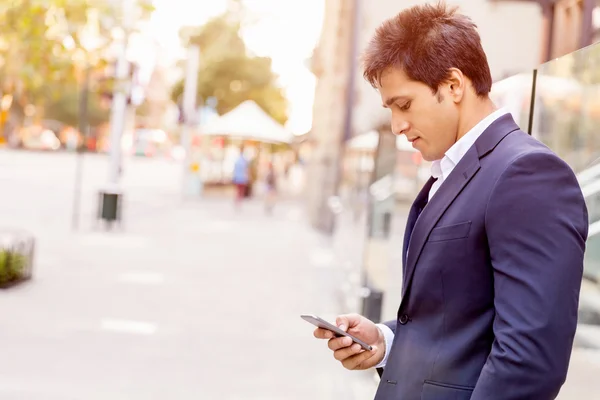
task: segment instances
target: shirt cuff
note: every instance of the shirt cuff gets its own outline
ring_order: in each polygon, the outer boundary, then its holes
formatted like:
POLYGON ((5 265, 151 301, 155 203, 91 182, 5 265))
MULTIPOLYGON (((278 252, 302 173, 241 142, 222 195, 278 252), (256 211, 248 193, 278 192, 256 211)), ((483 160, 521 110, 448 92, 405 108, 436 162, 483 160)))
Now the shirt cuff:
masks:
POLYGON ((388 358, 393 341, 395 336, 393 332, 387 325, 383 324, 375 324, 381 331, 384 337, 385 346, 385 350, 384 357, 379 364, 374 367, 376 368, 384 368, 387 363, 388 358))

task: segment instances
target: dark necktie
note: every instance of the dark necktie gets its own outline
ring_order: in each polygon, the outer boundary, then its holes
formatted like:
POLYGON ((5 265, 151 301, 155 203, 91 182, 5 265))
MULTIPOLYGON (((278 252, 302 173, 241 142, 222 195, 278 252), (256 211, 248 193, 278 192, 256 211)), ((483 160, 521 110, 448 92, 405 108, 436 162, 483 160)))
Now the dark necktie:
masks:
POLYGON ((403 266, 406 266, 406 262, 410 240, 413 231, 418 219, 428 203, 429 193, 433 184, 438 178, 431 177, 426 183, 421 190, 414 202, 409 213, 405 232, 404 241, 403 262, 403 266))

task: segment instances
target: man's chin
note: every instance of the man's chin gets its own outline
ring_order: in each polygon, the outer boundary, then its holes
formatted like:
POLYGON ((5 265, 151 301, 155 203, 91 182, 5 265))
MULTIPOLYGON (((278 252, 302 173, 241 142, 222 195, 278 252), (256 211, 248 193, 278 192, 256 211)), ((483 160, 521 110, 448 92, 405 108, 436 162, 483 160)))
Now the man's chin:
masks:
POLYGON ((419 151, 423 160, 429 162, 431 162, 436 160, 439 159, 435 157, 425 153, 421 151, 419 151))

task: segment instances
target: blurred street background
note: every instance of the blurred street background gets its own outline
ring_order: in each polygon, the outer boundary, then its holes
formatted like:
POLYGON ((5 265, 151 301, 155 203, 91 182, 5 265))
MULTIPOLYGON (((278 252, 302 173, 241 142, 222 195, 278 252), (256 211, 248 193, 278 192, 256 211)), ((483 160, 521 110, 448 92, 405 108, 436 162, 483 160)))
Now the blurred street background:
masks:
POLYGON ((34 279, 1 295, 0 314, 6 322, 0 332, 0 348, 5 360, 0 367, 0 399, 283 399, 333 398, 364 399, 373 394, 373 375, 347 373, 331 358, 324 343, 315 343, 310 326, 298 317, 308 312, 334 318, 339 309, 335 298, 336 278, 329 242, 300 222, 303 214, 296 203, 281 204, 271 217, 266 217, 261 202, 249 202, 238 215, 229 201, 182 202, 180 194, 180 166, 164 160, 133 159, 127 166, 127 217, 123 229, 109 232, 94 229, 94 188, 103 182, 105 160, 97 155, 86 158, 85 201, 81 232, 72 232, 69 227, 72 181, 74 155, 2 152, 1 157, 2 181, 11 188, 10 194, 2 197, 0 205, 6 212, 2 224, 35 232, 37 243, 34 279))
MULTIPOLYGON (((377 322, 395 318, 402 284, 401 246, 409 204, 430 175, 429 166, 405 139, 392 136, 377 93, 362 79, 358 56, 380 22, 423 0, 306 0, 300 3, 271 0, 223 0, 188 2, 181 0, 0 0, 0 240, 0 400, 277 399, 370 399, 374 395, 379 379, 374 371, 346 372, 323 343, 312 338, 313 327, 299 318, 300 314, 315 314, 332 321, 339 313, 358 312, 377 322)), ((493 100, 511 112, 522 129, 548 145, 572 166, 580 181, 590 212, 590 231, 580 305, 579 324, 569 376, 559 400, 600 399, 600 134, 600 20, 597 0, 518 1, 454 0, 478 25, 494 78, 493 100)))

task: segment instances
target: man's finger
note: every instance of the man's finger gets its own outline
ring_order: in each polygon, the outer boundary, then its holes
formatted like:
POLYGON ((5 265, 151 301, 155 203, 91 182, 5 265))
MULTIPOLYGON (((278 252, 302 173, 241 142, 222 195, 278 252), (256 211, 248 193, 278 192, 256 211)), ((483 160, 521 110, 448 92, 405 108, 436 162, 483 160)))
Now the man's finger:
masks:
POLYGON ((362 351, 362 350, 361 346, 357 344, 353 344, 353 345, 349 347, 345 347, 338 350, 334 351, 334 358, 339 361, 343 361, 353 356, 362 351))
POLYGON ((316 328, 313 333, 316 338, 323 339, 330 339, 334 337, 333 331, 332 333, 331 331, 324 329, 320 328, 316 328))
POLYGON ((336 325, 341 329, 348 332, 348 329, 353 328, 360 324, 364 317, 358 314, 355 313, 351 314, 341 315, 336 318, 336 325))
POLYGON ((329 348, 334 351, 338 350, 342 348, 345 348, 352 345, 352 339, 348 337, 341 337, 337 338, 333 338, 329 340, 328 345, 329 348))
POLYGON ((372 351, 363 351, 355 355, 353 355, 342 360, 341 359, 342 364, 345 368, 350 370, 361 369, 361 364, 368 360, 376 354, 377 348, 373 347, 372 351))

